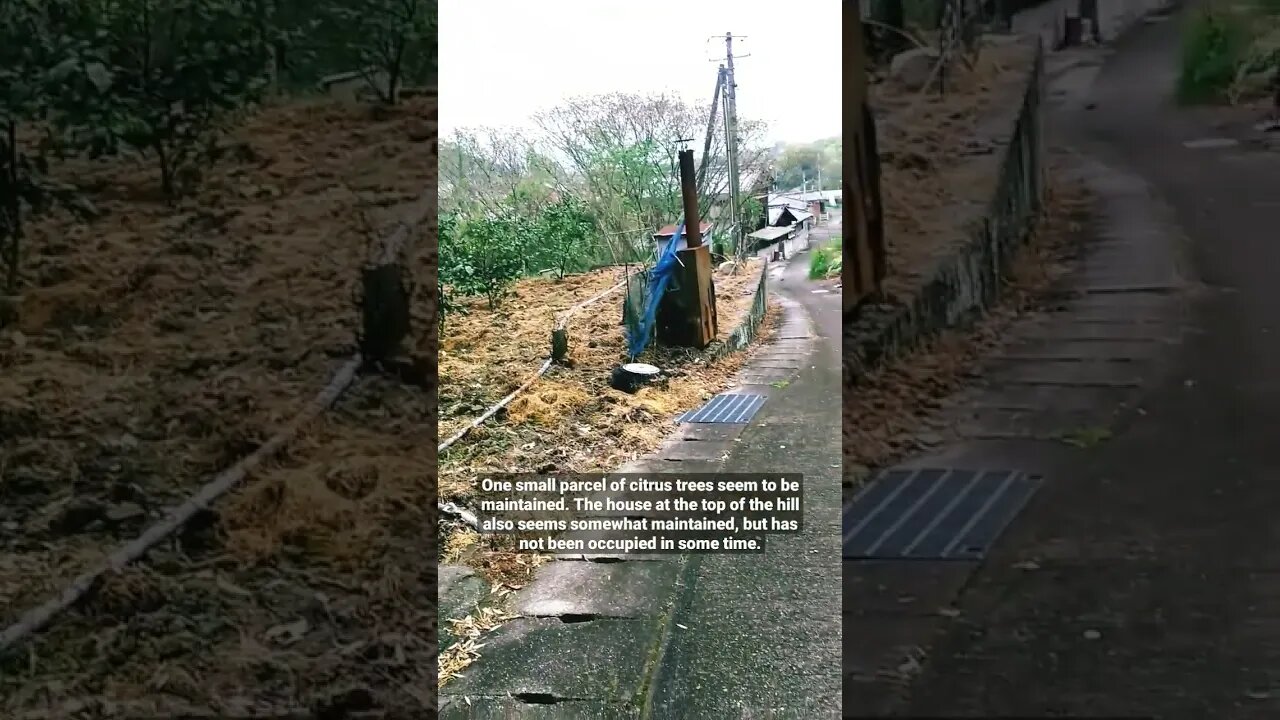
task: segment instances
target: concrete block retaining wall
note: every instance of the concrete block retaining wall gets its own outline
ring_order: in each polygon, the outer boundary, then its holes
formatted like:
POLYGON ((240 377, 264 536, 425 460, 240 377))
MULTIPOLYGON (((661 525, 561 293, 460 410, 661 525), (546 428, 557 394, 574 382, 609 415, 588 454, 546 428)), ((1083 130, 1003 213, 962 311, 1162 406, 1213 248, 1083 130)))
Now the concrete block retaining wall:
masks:
MULTIPOLYGON (((905 305, 865 306, 854 322, 846 325, 844 351, 845 385, 856 384, 859 378, 888 359, 940 330, 961 325, 982 314, 997 301, 1014 252, 1027 239, 1041 209, 1045 187, 1043 133, 1041 116, 1044 68, 1043 45, 1026 80, 1024 99, 1011 127, 996 134, 1009 140, 1001 145, 1000 171, 989 207, 960 250, 938 263, 931 277, 905 305)), ((993 121, 1007 122, 1009 114, 1002 114, 993 121)))

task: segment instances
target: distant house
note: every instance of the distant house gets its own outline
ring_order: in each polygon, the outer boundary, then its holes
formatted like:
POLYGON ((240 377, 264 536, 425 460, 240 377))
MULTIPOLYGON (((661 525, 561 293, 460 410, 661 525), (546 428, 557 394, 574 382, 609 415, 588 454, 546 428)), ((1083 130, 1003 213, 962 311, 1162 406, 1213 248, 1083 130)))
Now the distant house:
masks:
POLYGON ((809 244, 807 228, 802 230, 799 223, 787 226, 772 226, 763 228, 749 234, 752 250, 757 256, 767 260, 785 260, 802 250, 807 249, 809 244))
POLYGON ((766 211, 768 225, 773 226, 778 226, 780 218, 784 210, 791 210, 807 212, 809 208, 807 203, 797 198, 787 195, 769 195, 766 211))
MULTIPOLYGON (((678 224, 671 224, 661 228, 653 234, 656 252, 659 257, 677 232, 678 224)), ((704 244, 710 245, 710 235, 714 224, 708 221, 701 221, 700 226, 701 236, 704 240, 704 244)), ((682 235, 676 251, 687 249, 687 236, 682 235)))
POLYGON ((831 206, 838 207, 840 203, 841 191, 837 190, 823 191, 795 191, 771 194, 768 201, 768 219, 770 225, 776 225, 779 216, 784 208, 798 209, 810 213, 816 218, 823 217, 831 206))
POLYGON ((771 225, 781 227, 789 227, 793 225, 799 225, 800 229, 806 232, 814 225, 815 217, 813 213, 793 207, 784 207, 779 209, 779 212, 775 220, 771 225))

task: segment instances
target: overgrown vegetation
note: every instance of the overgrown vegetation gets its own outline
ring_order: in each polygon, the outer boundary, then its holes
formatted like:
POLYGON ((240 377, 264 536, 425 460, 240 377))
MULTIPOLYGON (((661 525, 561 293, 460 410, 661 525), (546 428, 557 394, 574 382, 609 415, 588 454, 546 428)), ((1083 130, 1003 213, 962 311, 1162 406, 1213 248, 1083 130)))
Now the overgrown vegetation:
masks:
POLYGON ((1180 100, 1187 103, 1226 101, 1233 103, 1265 96, 1276 91, 1277 74, 1280 70, 1280 4, 1273 0, 1237 0, 1213 5, 1193 14, 1186 27, 1182 47, 1178 92, 1180 100))
POLYGON ((595 228, 593 220, 582 201, 570 197, 558 199, 537 210, 532 216, 507 208, 501 211, 469 215, 450 210, 441 216, 439 237, 440 245, 439 287, 442 299, 437 318, 443 327, 449 314, 464 310, 459 298, 482 296, 488 299, 489 310, 496 310, 511 284, 520 277, 545 272, 561 280, 571 271, 584 269, 583 261, 595 228))
POLYGON ((842 267, 842 236, 835 236, 828 244, 813 251, 810 258, 809 278, 814 280, 835 277, 841 273, 842 267))

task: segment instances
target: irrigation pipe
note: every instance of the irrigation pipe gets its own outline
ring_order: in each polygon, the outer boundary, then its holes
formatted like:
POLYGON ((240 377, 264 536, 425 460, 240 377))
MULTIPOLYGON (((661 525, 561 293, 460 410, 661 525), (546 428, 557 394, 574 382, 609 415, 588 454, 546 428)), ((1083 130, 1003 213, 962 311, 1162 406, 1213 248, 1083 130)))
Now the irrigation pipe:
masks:
POLYGON ((77 603, 109 572, 118 571, 144 555, 153 547, 181 527, 199 511, 207 508, 217 499, 239 483, 256 467, 279 452, 293 438, 303 426, 321 414, 349 387, 362 363, 362 358, 357 354, 341 366, 328 383, 289 423, 253 452, 204 485, 197 493, 172 510, 165 519, 153 525, 134 540, 120 547, 108 556, 107 560, 96 568, 80 575, 59 595, 30 610, 0 634, 0 652, 5 651, 31 634, 44 628, 56 615, 77 603))
POLYGON ((452 436, 438 445, 438 453, 446 449, 461 439, 473 429, 477 427, 504 407, 520 393, 529 387, 540 377, 547 372, 552 364, 552 358, 547 358, 537 372, 530 377, 520 386, 461 429, 452 436))
MULTIPOLYGON (((138 537, 115 550, 99 566, 78 576, 59 594, 25 613, 15 622, 0 632, 0 653, 5 651, 48 625, 57 614, 73 606, 89 593, 107 572, 118 571, 145 555, 151 548, 183 526, 199 511, 206 508, 245 479, 251 471, 281 451, 297 434, 300 429, 324 412, 352 383, 364 360, 358 352, 347 360, 334 374, 327 385, 281 429, 258 448, 207 483, 191 497, 170 511, 166 518, 150 527, 138 537)), ((416 205, 380 246, 376 262, 392 263, 412 232, 430 213, 432 190, 428 189, 416 200, 416 205)))
MULTIPOLYGON (((547 358, 539 369, 520 386, 500 400, 475 419, 438 445, 438 454, 442 452, 460 440, 503 408, 522 392, 529 388, 535 381, 549 370, 553 362, 552 358, 547 358)), ((586 300, 580 302, 563 312, 554 329, 563 330, 572 316, 583 308, 596 302, 626 286, 629 278, 586 300)))

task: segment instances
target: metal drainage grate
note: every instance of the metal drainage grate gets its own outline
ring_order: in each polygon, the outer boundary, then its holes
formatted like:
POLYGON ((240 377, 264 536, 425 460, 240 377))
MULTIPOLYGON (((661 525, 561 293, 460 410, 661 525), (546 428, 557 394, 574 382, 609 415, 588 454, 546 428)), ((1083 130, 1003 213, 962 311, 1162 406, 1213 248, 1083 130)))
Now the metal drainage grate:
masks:
POLYGON ((976 560, 984 557, 995 540, 1022 508, 1039 486, 1041 479, 1016 471, 920 469, 885 471, 860 493, 843 511, 843 557, 847 559, 881 559, 976 560))
POLYGON ((726 393, 716 395, 702 408, 682 414, 676 421, 683 423, 747 423, 764 404, 765 396, 757 394, 738 394, 726 393))

